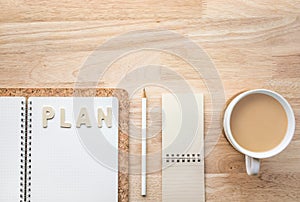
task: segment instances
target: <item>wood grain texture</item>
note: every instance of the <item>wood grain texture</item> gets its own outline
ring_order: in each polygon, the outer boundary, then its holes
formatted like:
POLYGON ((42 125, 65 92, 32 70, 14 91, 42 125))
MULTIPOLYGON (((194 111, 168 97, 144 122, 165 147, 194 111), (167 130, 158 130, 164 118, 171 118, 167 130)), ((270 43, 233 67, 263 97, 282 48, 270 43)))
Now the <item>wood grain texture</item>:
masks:
MULTIPOLYGON (((182 75, 197 92, 202 92, 205 97, 205 133, 209 129, 213 137, 205 136, 205 145, 212 145, 214 140, 218 139, 217 145, 207 155, 205 161, 206 183, 206 201, 300 201, 300 195, 300 37, 300 0, 235 1, 231 0, 209 0, 167 1, 149 0, 138 1, 88 0, 84 1, 74 0, 47 1, 27 0, 1 0, 0 8, 0 87, 74 87, 80 69, 92 51, 107 40, 129 31, 148 29, 166 29, 174 31, 194 41, 210 56, 221 78, 227 99, 244 90, 258 88, 266 88, 279 92, 292 104, 296 117, 296 131, 292 143, 279 155, 262 161, 261 171, 258 177, 246 176, 243 155, 235 151, 225 139, 220 122, 211 118, 213 110, 211 106, 210 95, 203 79, 198 79, 197 75, 188 64, 171 55, 155 51, 142 51, 130 54, 115 61, 98 84, 99 87, 116 87, 123 75, 128 75, 130 80, 130 72, 139 67, 150 64, 164 65, 182 75)), ((140 167, 140 161, 133 157, 130 161, 130 201, 161 201, 161 172, 157 170, 161 165, 160 155, 161 141, 161 123, 160 116, 161 94, 166 91, 157 87, 147 87, 149 99, 149 131, 148 152, 154 156, 147 162, 153 171, 148 177, 148 195, 144 199, 140 195, 140 177, 137 173, 140 167)), ((136 92, 131 98, 130 109, 130 154, 139 155, 141 148, 138 131, 136 127, 140 126, 140 92, 136 92)), ((162 80, 176 82, 171 75, 160 75, 162 80)), ((141 77, 131 79, 143 80, 142 74, 141 77)), ((221 110, 216 113, 222 114, 221 110)))

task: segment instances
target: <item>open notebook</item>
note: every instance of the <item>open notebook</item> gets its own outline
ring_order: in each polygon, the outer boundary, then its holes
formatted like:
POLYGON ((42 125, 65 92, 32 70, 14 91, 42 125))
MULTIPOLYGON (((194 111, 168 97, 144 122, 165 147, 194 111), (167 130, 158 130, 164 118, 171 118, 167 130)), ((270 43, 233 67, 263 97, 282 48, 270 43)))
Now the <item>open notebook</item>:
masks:
POLYGON ((31 97, 27 100, 22 97, 0 97, 0 104, 0 201, 11 202, 30 202, 51 202, 55 201, 62 202, 80 202, 85 201, 94 202, 104 201, 102 202, 118 201, 118 114, 119 110, 118 99, 111 97, 82 97, 78 98, 68 97, 31 97))

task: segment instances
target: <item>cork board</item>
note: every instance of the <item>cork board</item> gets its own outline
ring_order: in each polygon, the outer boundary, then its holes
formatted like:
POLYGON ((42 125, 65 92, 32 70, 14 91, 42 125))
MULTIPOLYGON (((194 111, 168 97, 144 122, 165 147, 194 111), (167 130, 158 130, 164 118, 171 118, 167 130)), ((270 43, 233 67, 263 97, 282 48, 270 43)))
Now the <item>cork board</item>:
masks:
POLYGON ((129 110, 129 103, 128 94, 124 89, 94 88, 75 89, 71 88, 0 88, 0 96, 20 96, 28 98, 29 97, 47 96, 64 97, 78 96, 79 97, 117 97, 119 101, 119 160, 118 189, 118 198, 120 202, 128 202, 129 183, 128 166, 129 139, 128 132, 129 110))

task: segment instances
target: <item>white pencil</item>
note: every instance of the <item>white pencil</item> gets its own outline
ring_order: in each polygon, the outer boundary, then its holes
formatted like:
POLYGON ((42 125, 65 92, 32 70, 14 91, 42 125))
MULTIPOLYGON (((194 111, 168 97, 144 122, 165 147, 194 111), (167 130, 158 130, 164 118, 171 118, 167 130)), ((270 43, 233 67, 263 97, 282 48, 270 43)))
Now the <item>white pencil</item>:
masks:
POLYGON ((146 93, 145 89, 143 89, 142 102, 142 160, 142 171, 141 169, 142 178, 141 183, 142 181, 141 194, 142 196, 146 196, 146 171, 147 173, 146 166, 147 165, 146 163, 147 147, 146 143, 147 135, 146 131, 147 125, 146 126, 147 112, 147 100, 146 93))

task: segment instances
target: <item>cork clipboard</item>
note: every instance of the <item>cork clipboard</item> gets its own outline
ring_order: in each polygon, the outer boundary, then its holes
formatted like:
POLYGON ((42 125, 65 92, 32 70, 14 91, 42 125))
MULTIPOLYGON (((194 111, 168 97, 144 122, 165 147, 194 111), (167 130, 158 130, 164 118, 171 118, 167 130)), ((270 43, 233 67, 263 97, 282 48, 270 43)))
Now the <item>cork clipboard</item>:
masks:
POLYGON ((0 96, 19 96, 28 98, 29 97, 70 97, 74 96, 83 97, 114 97, 118 98, 119 102, 119 135, 118 146, 119 152, 118 163, 119 167, 118 180, 118 201, 123 202, 128 202, 129 200, 128 196, 129 190, 128 160, 129 144, 128 128, 129 114, 129 105, 128 94, 125 90, 121 89, 101 88, 86 88, 82 89, 64 88, 0 88, 0 96))

